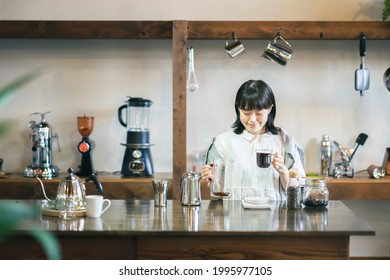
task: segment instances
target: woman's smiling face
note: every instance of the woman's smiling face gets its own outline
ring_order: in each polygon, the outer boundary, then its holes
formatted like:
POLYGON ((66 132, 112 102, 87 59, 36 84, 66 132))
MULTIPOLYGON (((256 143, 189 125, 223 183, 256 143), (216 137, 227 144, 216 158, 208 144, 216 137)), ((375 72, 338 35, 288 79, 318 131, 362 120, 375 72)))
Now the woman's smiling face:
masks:
POLYGON ((268 116, 270 112, 272 107, 268 109, 257 110, 253 110, 239 109, 240 115, 240 120, 243 125, 248 132, 255 135, 259 135, 265 133, 266 129, 265 126, 268 119, 268 116))

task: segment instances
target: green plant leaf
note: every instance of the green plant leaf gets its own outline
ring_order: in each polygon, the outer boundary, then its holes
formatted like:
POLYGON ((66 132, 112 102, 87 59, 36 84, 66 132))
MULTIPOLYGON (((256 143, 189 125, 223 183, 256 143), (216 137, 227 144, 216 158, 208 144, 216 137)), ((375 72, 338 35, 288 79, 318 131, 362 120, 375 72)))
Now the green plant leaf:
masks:
POLYGON ((387 19, 390 15, 390 0, 384 0, 384 6, 382 14, 382 19, 383 21, 387 20, 387 19))
MULTIPOLYGON (((41 71, 39 70, 34 70, 30 72, 29 72, 18 78, 12 81, 1 88, 0 89, 0 107, 1 107, 5 104, 7 100, 11 95, 12 93, 40 75, 41 71)), ((1 121, 0 124, 0 138, 3 134, 7 133, 6 132, 11 126, 10 122, 5 121, 1 121)))
POLYGON ((14 123, 14 121, 8 120, 4 121, 0 121, 0 137, 4 134, 6 134, 12 127, 14 123))
POLYGON ((57 238, 50 232, 41 230, 33 230, 29 231, 30 235, 34 237, 41 245, 46 255, 49 260, 60 260, 61 258, 61 249, 58 242, 57 238))
MULTIPOLYGON (((0 213, 2 213, 0 216, 0 242, 6 242, 7 238, 11 237, 17 228, 19 223, 26 219, 30 218, 39 217, 41 214, 40 208, 38 206, 32 207, 23 203, 20 203, 8 201, 0 201, 0 213)), ((48 259, 55 260, 61 259, 61 252, 59 243, 54 234, 48 231, 45 231, 37 228, 25 231, 21 231, 30 235, 38 241, 42 247, 48 259)))
POLYGON ((32 70, 34 71, 29 72, 22 76, 12 81, 1 88, 0 89, 0 107, 4 104, 6 100, 13 92, 26 84, 32 80, 39 76, 41 71, 37 70, 32 70))
POLYGON ((8 201, 0 201, 0 213, 3 213, 0 216, 0 236, 6 233, 10 230, 15 228, 19 222, 24 219, 36 217, 40 216, 40 209, 37 207, 31 207, 23 203, 19 203, 8 201))

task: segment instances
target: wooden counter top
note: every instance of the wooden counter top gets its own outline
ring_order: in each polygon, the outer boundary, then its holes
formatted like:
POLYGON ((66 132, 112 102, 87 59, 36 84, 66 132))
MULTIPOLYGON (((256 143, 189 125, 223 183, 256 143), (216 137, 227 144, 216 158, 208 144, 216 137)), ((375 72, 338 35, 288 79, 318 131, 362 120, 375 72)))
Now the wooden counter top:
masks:
MULTIPOLYGON (((306 208, 294 211, 288 211, 282 202, 274 202, 269 210, 244 209, 239 201, 203 201, 200 207, 183 207, 178 200, 169 200, 166 208, 154 207, 154 201, 138 200, 112 200, 112 206, 98 219, 83 217, 72 220, 61 220, 56 217, 43 216, 27 221, 20 226, 15 239, 0 244, 0 259, 26 259, 45 258, 41 251, 22 231, 35 227, 53 231, 61 242, 64 259, 349 259, 349 241, 351 235, 364 236, 372 236, 376 231, 340 201, 331 201, 326 208, 315 210, 306 208)), ((41 200, 21 200, 14 202, 40 206, 41 200)))
MULTIPOLYGON (((339 178, 330 177, 327 181, 327 186, 329 190, 331 200, 390 200, 390 176, 378 179, 369 178, 366 173, 361 173, 352 178, 343 177, 339 178)), ((152 178, 135 178, 125 177, 115 174, 105 174, 103 173, 98 175, 102 183, 105 197, 112 199, 153 199, 152 178)), ((0 199, 44 199, 39 183, 34 178, 26 178, 18 173, 12 173, 6 178, 0 178, 0 199)), ((56 194, 58 185, 61 179, 67 176, 66 174, 60 174, 60 176, 49 180, 44 180, 47 196, 54 198, 56 194)), ((174 199, 174 187, 176 195, 175 198, 178 200, 179 186, 172 186, 172 174, 168 173, 158 173, 153 177, 167 179, 171 182, 168 191, 168 199, 174 199)), ((88 194, 96 193, 96 189, 91 182, 86 185, 88 194)), ((202 199, 210 199, 209 190, 206 188, 202 188, 202 199)))

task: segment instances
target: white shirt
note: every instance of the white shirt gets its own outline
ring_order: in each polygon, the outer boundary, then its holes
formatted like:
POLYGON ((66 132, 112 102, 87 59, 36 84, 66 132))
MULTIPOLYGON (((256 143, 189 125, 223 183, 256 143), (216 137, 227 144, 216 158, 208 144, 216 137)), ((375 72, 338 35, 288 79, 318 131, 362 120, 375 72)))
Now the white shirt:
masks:
MULTIPOLYGON (((256 161, 256 149, 263 145, 271 146, 273 153, 277 152, 285 158, 286 151, 285 138, 288 137, 289 141, 293 142, 294 146, 300 147, 291 136, 282 130, 281 134, 275 135, 268 133, 259 136, 255 136, 245 130, 239 135, 230 130, 217 136, 208 154, 207 162, 209 163, 218 158, 235 160, 232 174, 227 174, 226 183, 230 182, 232 191, 231 199, 239 200, 246 196, 266 196, 273 200, 286 200, 285 192, 279 182, 279 174, 272 166, 266 169, 258 167, 256 161)), ((298 150, 294 148, 291 153, 295 161, 293 166, 298 169, 300 175, 305 176, 305 172, 303 166, 298 150)))

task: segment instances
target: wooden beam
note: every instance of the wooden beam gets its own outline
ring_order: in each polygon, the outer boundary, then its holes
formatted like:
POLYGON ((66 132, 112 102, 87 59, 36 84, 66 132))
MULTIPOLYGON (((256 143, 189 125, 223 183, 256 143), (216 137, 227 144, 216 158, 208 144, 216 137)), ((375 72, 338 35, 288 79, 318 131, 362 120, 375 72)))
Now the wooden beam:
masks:
MULTIPOLYGON (((359 39, 360 33, 365 32, 367 40, 385 40, 390 39, 390 21, 385 21, 187 21, 188 31, 187 39, 230 39, 233 31, 239 39, 272 39, 278 32, 288 39, 359 39)), ((4 20, 0 22, 0 38, 52 39, 172 39, 172 21, 38 21, 4 20)))
POLYGON ((186 86, 187 52, 187 21, 181 20, 173 22, 173 43, 172 41, 173 59, 173 178, 172 182, 173 188, 173 195, 175 199, 179 199, 180 195, 180 180, 186 169, 186 134, 187 136, 186 127, 186 86))
POLYGON ((279 33, 288 39, 359 39, 361 31, 365 33, 367 39, 390 39, 390 21, 188 21, 188 39, 230 39, 233 31, 238 39, 272 39, 279 33))
POLYGON ((14 38, 41 39, 172 39, 172 21, 9 21, 5 21, 0 21, 0 38, 14 38))

